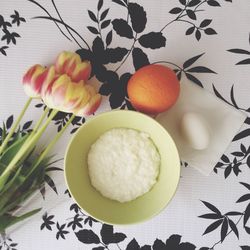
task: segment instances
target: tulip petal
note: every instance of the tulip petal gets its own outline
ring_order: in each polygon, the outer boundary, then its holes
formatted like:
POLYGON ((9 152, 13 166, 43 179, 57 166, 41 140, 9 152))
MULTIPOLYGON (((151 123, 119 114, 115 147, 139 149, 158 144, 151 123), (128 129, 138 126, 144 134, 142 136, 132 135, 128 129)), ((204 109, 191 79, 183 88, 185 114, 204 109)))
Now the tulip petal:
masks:
POLYGON ((39 98, 40 96, 41 89, 44 82, 45 77, 46 77, 44 73, 46 71, 45 67, 42 66, 38 64, 37 64, 33 66, 24 74, 23 79, 23 85, 25 93, 29 96, 33 98, 39 98))
POLYGON ((95 90, 91 85, 85 85, 85 89, 87 89, 87 90, 91 96, 91 97, 87 104, 83 105, 81 105, 81 107, 74 112, 76 116, 84 116, 93 114, 98 108, 100 106, 102 97, 101 96, 98 92, 97 94, 95 90))

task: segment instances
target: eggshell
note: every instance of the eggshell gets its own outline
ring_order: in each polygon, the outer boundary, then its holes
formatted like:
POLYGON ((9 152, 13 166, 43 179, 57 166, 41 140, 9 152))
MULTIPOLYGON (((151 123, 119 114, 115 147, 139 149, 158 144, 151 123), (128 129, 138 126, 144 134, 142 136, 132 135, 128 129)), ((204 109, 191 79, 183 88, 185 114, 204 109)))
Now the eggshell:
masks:
POLYGON ((188 112, 183 115, 181 120, 180 122, 180 126, 181 134, 187 143, 194 149, 199 150, 203 150, 207 148, 209 144, 210 140, 209 126, 202 116, 197 113, 193 112, 188 112))

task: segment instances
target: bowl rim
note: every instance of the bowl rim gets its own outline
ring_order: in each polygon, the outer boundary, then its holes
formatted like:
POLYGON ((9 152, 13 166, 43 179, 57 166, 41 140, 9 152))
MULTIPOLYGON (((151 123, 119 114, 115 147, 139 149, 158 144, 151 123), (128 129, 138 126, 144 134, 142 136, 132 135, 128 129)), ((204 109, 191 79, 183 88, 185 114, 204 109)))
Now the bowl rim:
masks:
POLYGON ((153 213, 149 216, 143 219, 137 220, 133 222, 123 223, 114 223, 108 220, 98 218, 92 215, 88 212, 78 203, 70 189, 69 183, 67 177, 66 164, 68 152, 71 145, 74 139, 77 135, 81 129, 85 127, 87 123, 94 121, 102 116, 104 116, 108 115, 112 113, 136 113, 136 114, 150 119, 154 122, 158 123, 158 124, 169 136, 176 150, 178 160, 179 160, 180 163, 180 158, 178 150, 176 145, 172 137, 166 129, 156 120, 150 116, 140 112, 131 110, 113 110, 105 112, 96 115, 88 120, 86 120, 84 124, 82 124, 76 132, 70 139, 67 145, 64 156, 64 176, 65 182, 69 192, 70 192, 71 197, 74 201, 79 207, 79 208, 83 210, 85 214, 103 223, 116 226, 127 226, 131 225, 140 224, 149 220, 160 214, 167 206, 172 200, 174 197, 177 191, 178 186, 179 186, 181 170, 181 164, 178 164, 178 170, 177 168, 178 174, 177 173, 178 180, 175 187, 171 197, 166 204, 154 213, 153 213))

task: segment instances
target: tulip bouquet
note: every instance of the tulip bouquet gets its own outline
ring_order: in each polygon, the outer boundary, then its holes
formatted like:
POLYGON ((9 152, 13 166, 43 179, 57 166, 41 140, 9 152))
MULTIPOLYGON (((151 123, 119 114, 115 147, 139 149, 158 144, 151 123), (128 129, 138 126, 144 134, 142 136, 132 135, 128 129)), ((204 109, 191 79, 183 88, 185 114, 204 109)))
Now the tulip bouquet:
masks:
POLYGON ((4 232, 6 228, 38 212, 41 209, 37 209, 19 216, 14 215, 17 209, 37 190, 44 184, 44 178, 47 167, 51 158, 47 155, 51 149, 61 136, 69 124, 71 123, 75 116, 86 116, 94 113, 101 103, 101 95, 97 93, 93 86, 87 83, 91 72, 91 66, 89 61, 81 61, 79 54, 69 52, 62 52, 58 56, 54 65, 48 67, 44 67, 38 64, 31 67, 25 74, 23 78, 23 83, 24 91, 29 97, 24 107, 16 121, 7 134, 3 125, 2 132, 0 150, 0 232, 4 232), (35 154, 35 146, 48 126, 51 121, 59 111, 71 113, 70 118, 63 128, 60 130, 41 153, 35 154), (46 108, 33 129, 24 136, 20 131, 19 125, 22 118, 33 98, 41 98, 46 105, 46 108))

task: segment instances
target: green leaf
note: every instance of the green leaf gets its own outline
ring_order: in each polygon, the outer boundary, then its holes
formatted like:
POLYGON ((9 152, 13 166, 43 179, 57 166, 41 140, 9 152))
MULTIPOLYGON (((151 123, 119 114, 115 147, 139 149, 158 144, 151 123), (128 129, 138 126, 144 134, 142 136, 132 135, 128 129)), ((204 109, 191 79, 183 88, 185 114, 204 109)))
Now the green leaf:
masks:
MULTIPOLYGON (((7 166, 23 145, 25 142, 28 136, 28 134, 27 134, 16 141, 16 142, 6 149, 0 158, 0 163, 5 165, 7 166)), ((1 171, 0 174, 2 173, 1 171)))
POLYGON ((7 228, 21 221, 22 221, 27 218, 37 213, 42 209, 40 208, 38 209, 36 209, 22 215, 17 217, 18 216, 12 216, 7 214, 7 215, 0 216, 0 232, 4 232, 7 228))

